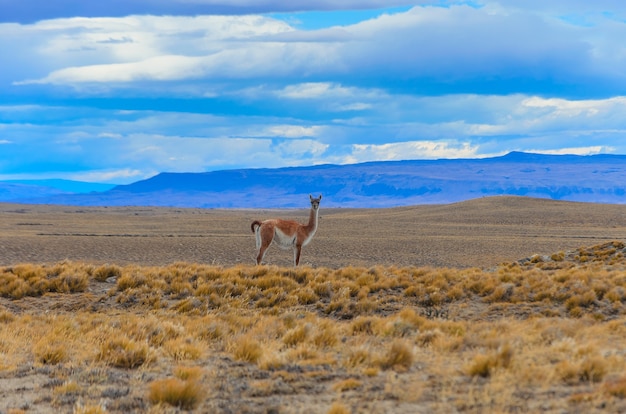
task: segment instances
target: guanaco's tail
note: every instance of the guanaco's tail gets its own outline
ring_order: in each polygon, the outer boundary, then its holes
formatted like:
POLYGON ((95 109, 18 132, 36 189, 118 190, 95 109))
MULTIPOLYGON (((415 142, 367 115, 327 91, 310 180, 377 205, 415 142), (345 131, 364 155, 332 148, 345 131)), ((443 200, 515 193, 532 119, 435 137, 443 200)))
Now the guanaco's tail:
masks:
POLYGON ((261 225, 261 222, 258 220, 256 220, 252 222, 251 227, 252 232, 255 233, 256 231, 256 227, 261 225))

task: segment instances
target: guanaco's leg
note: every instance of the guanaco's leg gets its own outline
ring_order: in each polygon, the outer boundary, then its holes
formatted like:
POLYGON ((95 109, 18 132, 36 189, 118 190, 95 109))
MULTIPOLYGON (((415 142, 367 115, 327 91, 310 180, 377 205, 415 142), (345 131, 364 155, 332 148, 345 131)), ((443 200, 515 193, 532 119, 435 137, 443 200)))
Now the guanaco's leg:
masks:
POLYGON ((302 246, 303 245, 296 244, 294 248, 294 266, 296 266, 296 268, 299 264, 300 257, 302 246))
POLYGON ((266 225, 266 226, 263 225, 258 228, 258 231, 260 235, 260 245, 258 248, 258 252, 256 260, 258 266, 261 264, 265 254, 273 239, 274 235, 274 230, 273 226, 266 225))

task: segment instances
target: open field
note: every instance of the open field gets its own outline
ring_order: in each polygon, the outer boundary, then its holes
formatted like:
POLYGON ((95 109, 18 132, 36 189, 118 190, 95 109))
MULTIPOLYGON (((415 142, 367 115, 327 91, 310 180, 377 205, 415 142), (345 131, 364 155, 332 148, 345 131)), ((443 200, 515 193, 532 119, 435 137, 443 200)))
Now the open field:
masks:
MULTIPOLYGON (((367 266, 380 265, 456 267, 489 267, 504 261, 513 261, 536 253, 544 254, 623 238, 626 230, 626 206, 560 202, 514 197, 480 199, 451 205, 420 206, 380 210, 326 209, 321 201, 319 230, 311 244, 303 249, 302 264, 318 267, 367 266)), ((50 263, 68 259, 97 263, 162 265, 178 262, 214 264, 225 266, 254 263, 254 237, 250 230, 250 221, 277 216, 307 221, 307 210, 273 211, 180 209, 133 207, 101 208, 0 204, 0 266, 22 262, 50 263)), ((292 265, 292 253, 271 247, 266 256, 268 264, 287 266, 292 265)), ((304 199, 303 206, 308 208, 308 199, 304 199)))
POLYGON ((322 210, 318 235, 303 251, 304 267, 291 268, 291 253, 270 248, 266 266, 251 266, 255 243, 249 229, 250 220, 276 215, 306 218, 306 211, 276 212, 0 205, 0 412, 53 413, 148 412, 301 413, 600 412, 626 412, 626 245, 622 242, 626 223, 626 206, 592 205, 506 197, 442 206, 424 206, 383 210, 322 210))

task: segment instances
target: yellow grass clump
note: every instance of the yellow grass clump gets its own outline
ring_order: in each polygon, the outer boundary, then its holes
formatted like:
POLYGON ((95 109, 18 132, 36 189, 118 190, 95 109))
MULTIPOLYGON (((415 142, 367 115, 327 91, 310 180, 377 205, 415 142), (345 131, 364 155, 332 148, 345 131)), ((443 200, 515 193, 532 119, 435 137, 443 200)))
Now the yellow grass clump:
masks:
POLYGON ((164 403, 185 410, 191 410, 197 407, 201 401, 203 392, 201 384, 194 380, 182 380, 178 378, 166 378, 168 379, 157 380, 150 383, 149 386, 148 398, 151 403, 155 404, 164 403))

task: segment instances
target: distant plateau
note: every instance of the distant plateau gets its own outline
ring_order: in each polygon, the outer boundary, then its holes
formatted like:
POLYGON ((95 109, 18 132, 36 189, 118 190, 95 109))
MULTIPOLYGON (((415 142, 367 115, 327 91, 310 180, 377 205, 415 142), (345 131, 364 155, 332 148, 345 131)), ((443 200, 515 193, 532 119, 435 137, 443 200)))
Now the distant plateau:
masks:
POLYGON ((264 169, 239 169, 197 173, 161 173, 151 178, 126 185, 113 186, 109 185, 51 180, 32 182, 0 181, 0 202, 39 204, 60 204, 86 206, 158 206, 214 208, 307 208, 309 194, 324 194, 323 207, 378 208, 422 204, 443 204, 490 196, 511 195, 572 201, 617 204, 626 204, 626 155, 548 155, 513 152, 504 156, 491 158, 390 161, 342 165, 325 165, 264 169))

